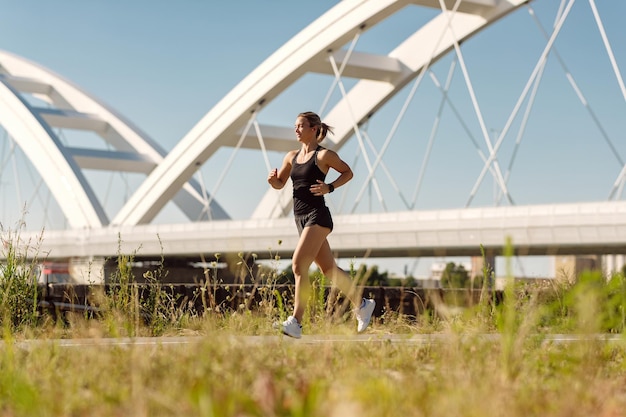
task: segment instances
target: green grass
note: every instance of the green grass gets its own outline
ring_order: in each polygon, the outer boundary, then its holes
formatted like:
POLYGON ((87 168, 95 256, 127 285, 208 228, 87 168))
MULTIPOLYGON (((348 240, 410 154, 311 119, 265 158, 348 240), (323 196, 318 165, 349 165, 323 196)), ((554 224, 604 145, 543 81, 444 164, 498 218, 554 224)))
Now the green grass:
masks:
MULTIPOLYGON (((206 286, 201 294, 205 308, 201 315, 183 308, 165 294, 161 285, 152 285, 149 296, 140 299, 130 270, 124 268, 133 256, 120 254, 117 290, 93 295, 104 311, 93 319, 80 314, 68 315, 64 323, 36 310, 32 298, 22 296, 32 290, 32 279, 24 272, 31 261, 13 245, 7 247, 11 254, 2 272, 0 315, 4 335, 0 347, 0 416, 388 416, 619 416, 626 407, 626 340, 601 341, 593 337, 599 334, 622 335, 626 316, 626 279, 620 274, 606 278, 592 271, 570 280, 522 286, 509 279, 502 303, 494 304, 489 289, 483 286, 480 303, 472 304, 455 298, 453 307, 440 300, 416 317, 408 317, 397 311, 385 311, 366 332, 370 340, 308 343, 276 335, 270 324, 291 311, 293 293, 278 294, 273 287, 278 273, 269 272, 255 289, 261 296, 261 305, 253 305, 252 295, 233 310, 218 305, 213 295, 220 279, 208 269, 206 286), (95 341, 113 337, 148 337, 155 336, 192 336, 187 344, 92 344, 65 347, 61 339, 87 339, 95 341), (380 336, 388 334, 404 335, 433 334, 445 338, 425 344, 391 342, 380 336), (555 343, 543 336, 553 333, 568 333, 589 337, 578 342, 555 343)), ((323 298, 324 276, 314 275, 310 303, 303 323, 305 335, 355 335, 355 322, 350 314, 336 314, 337 298, 323 298)), ((157 283, 166 272, 158 268, 144 277, 157 283)))

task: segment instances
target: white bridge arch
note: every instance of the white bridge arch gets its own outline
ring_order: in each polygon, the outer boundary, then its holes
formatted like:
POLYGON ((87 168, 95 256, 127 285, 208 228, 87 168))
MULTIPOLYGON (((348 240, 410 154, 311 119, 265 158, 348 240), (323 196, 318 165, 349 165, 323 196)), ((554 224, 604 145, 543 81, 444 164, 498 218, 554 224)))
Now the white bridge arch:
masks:
MULTIPOLYGON (((322 114, 325 121, 336 128, 327 146, 339 150, 351 142, 365 162, 365 171, 356 200, 360 199, 367 187, 371 187, 384 208, 384 200, 374 172, 383 168, 383 155, 395 128, 391 128, 386 141, 372 154, 363 127, 392 99, 429 76, 429 69, 446 56, 457 55, 456 63, 462 70, 485 148, 482 169, 470 194, 470 203, 485 174, 493 176, 499 195, 513 206, 514 202, 508 189, 507 174, 500 166, 496 156, 505 136, 512 128, 512 117, 521 111, 522 103, 534 92, 547 57, 575 1, 562 1, 552 27, 546 35, 545 47, 526 84, 511 116, 493 139, 481 113, 463 58, 461 44, 518 9, 540 1, 514 0, 343 0, 290 40, 252 72, 203 117, 169 153, 118 114, 50 71, 9 53, 0 51, 0 123, 38 169, 66 217, 70 231, 47 233, 47 243, 59 238, 60 256, 72 256, 72 243, 81 234, 75 256, 102 255, 102 242, 113 243, 110 250, 115 251, 116 233, 121 230, 137 239, 145 239, 159 233, 159 227, 149 225, 168 202, 175 201, 191 221, 229 219, 229 212, 194 177, 199 168, 224 148, 256 150, 269 168, 267 153, 288 151, 294 147, 293 130, 290 125, 259 124, 264 110, 297 82, 313 73, 326 75, 332 87, 340 89, 341 97, 322 114), (426 8, 432 12, 430 18, 417 24, 413 31, 385 54, 357 49, 361 37, 393 16, 413 7, 426 8), (117 210, 107 213, 83 173, 84 169, 138 172, 146 176, 117 210), (62 145, 56 129, 86 130, 94 132, 107 143, 101 149, 62 145), (48 105, 34 105, 22 97, 29 93, 48 105)), ((237 242, 266 227, 266 239, 281 237, 271 233, 281 219, 289 216, 289 187, 280 194, 270 190, 257 202, 249 222, 230 222, 230 226, 242 229, 237 242)), ((603 134, 622 170, 606 189, 610 200, 620 196, 626 170, 620 154, 608 136, 603 134)), ((406 228, 415 214, 408 215, 402 210, 384 217, 393 223, 368 242, 381 242, 380 237, 398 227, 406 228)), ((620 204, 607 201, 591 212, 619 213, 610 220, 620 225, 622 209, 620 204)), ((503 226, 487 240, 478 243, 501 246, 508 227, 503 226)), ((368 252, 364 247, 353 248, 337 234, 337 247, 349 253, 368 252)), ((573 232, 569 229, 568 233, 541 248, 568 247, 567 241, 573 232)), ((226 226, 203 224, 197 229, 224 239, 228 237, 214 231, 226 226)), ((203 240, 199 235, 196 240, 172 252, 197 250, 203 240)), ((613 63, 615 87, 625 93, 618 65, 613 63)), ((407 230, 412 233, 450 234, 449 221, 443 230, 407 230)), ((586 215, 580 224, 568 223, 568 227, 593 227, 593 216, 586 215)), ((432 245, 431 240, 409 239, 396 245, 432 245)), ((434 219, 464 216, 462 210, 425 217, 434 219)), ((589 212, 586 207, 573 206, 553 212, 560 213, 589 212)), ((496 222, 502 223, 507 209, 495 209, 490 212, 496 222)), ((417 252, 389 247, 380 254, 413 254, 417 252)), ((621 252, 621 239, 606 235, 610 246, 621 252)), ((595 234, 592 252, 599 248, 604 235, 595 234)), ((604 39, 608 57, 615 63, 609 39, 604 39)), ((534 210, 520 210, 530 217, 516 224, 531 223, 534 210)), ((460 253, 466 253, 469 247, 476 249, 477 242, 468 240, 460 253)), ((221 251, 219 238, 205 252, 221 251)), ((241 249, 262 252, 267 246, 250 248, 239 242, 241 249)), ((413 212, 414 203, 404 201, 406 212, 413 212)), ((594 1, 590 5, 603 31, 594 1)), ((419 254, 436 254, 435 245, 419 254)), ((189 236, 188 230, 181 232, 180 241, 189 236)), ((445 239, 437 239, 445 253, 445 239)), ((369 223, 372 217, 353 218, 369 223)), ((447 87, 441 87, 442 95, 446 95, 447 87)))
MULTIPOLYGON (((108 226, 109 220, 101 204, 83 173, 83 169, 149 173, 164 159, 166 153, 159 145, 113 110, 95 100, 68 81, 50 71, 24 59, 0 50, 0 124, 17 143, 39 171, 62 210, 71 228, 96 228, 108 226), (68 147, 61 142, 56 130, 61 128, 94 132, 108 144, 108 149, 91 149, 84 147, 68 147), (23 98, 21 94, 32 94, 41 102, 33 103, 23 98)), ((204 208, 204 200, 197 182, 190 180, 177 190, 172 198, 191 219, 197 219, 204 208)), ((218 218, 228 218, 224 212, 215 202, 212 210, 218 218)))
MULTIPOLYGON (((411 4, 439 8, 438 1, 426 0, 416 1, 398 0, 358 1, 349 0, 341 2, 288 42, 247 77, 205 116, 180 142, 146 180, 112 222, 121 225, 143 224, 149 222, 196 169, 221 146, 235 144, 241 137, 243 146, 251 146, 258 149, 264 146, 269 150, 285 151, 293 148, 293 130, 289 127, 260 127, 256 132, 248 132, 250 119, 264 106, 268 104, 294 82, 309 72, 315 72, 355 78, 360 80, 323 119, 336 128, 336 141, 331 147, 338 149, 358 131, 358 126, 427 67, 468 37, 525 3, 527 0, 500 1, 486 0, 446 1, 446 5, 451 11, 444 11, 420 28, 387 56, 362 53, 343 49, 346 44, 388 17, 411 4)), ((283 216, 288 212, 289 196, 283 196, 282 203, 277 205, 274 193, 269 192, 259 206, 253 217, 283 216)))

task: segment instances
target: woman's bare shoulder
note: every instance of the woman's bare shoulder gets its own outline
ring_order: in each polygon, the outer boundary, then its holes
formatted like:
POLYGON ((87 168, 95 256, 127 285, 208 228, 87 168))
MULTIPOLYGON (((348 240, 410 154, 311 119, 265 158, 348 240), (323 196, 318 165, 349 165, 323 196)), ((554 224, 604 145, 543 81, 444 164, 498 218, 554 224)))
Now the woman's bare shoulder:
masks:
POLYGON ((335 159, 333 158, 338 158, 338 154, 334 151, 330 149, 326 148, 323 148, 319 150, 318 154, 318 158, 323 160, 326 159, 330 158, 335 159))
POLYGON ((284 159, 290 161, 296 156, 299 151, 300 150, 292 150, 287 152, 284 159))

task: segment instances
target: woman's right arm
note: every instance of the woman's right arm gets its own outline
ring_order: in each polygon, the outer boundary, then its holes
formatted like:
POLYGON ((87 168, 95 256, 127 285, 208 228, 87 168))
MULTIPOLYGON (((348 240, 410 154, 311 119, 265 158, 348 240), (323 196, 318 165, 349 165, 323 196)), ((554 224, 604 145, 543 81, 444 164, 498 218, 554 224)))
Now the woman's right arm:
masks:
POLYGON ((291 170, 291 166, 293 157, 295 151, 289 151, 285 156, 281 168, 279 169, 276 168, 270 171, 267 181, 273 188, 278 190, 282 189, 285 185, 289 177, 291 170))

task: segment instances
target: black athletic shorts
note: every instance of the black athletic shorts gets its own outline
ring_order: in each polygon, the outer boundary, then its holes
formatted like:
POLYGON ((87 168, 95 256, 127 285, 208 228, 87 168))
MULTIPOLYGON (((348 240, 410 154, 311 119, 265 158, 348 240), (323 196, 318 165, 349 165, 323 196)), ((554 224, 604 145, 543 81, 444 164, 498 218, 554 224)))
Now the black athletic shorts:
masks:
POLYGON ((333 227, 333 223, 331 215, 329 210, 326 206, 322 209, 316 209, 309 213, 305 215, 301 216, 295 216, 295 220, 299 235, 301 235, 304 228, 308 226, 317 225, 328 228, 332 231, 333 227))

